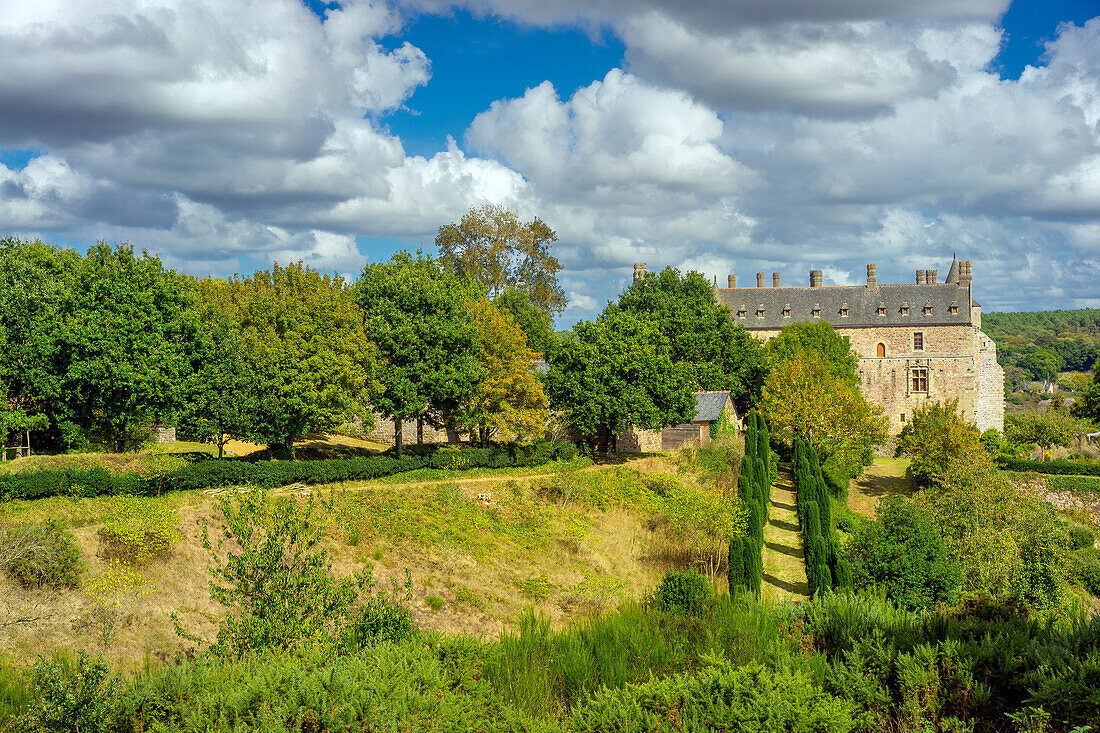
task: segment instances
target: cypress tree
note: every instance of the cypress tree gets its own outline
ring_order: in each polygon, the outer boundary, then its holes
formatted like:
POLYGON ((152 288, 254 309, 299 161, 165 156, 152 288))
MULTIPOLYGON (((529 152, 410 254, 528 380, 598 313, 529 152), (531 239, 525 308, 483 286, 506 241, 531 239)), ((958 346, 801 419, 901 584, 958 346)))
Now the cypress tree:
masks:
POLYGON ((806 509, 807 526, 804 530, 804 535, 808 535, 811 537, 821 538, 820 509, 816 503, 810 502, 806 509))
POLYGON ((748 579, 750 588, 756 596, 760 595, 762 587, 763 566, 762 557, 762 545, 753 545, 751 549, 751 574, 748 579))
POLYGON ((739 586, 747 587, 745 567, 745 537, 736 536, 729 539, 728 562, 727 575, 730 595, 734 594, 739 586))
POLYGON ((751 458, 748 456, 742 461, 741 472, 738 479, 738 498, 744 503, 751 501, 754 495, 751 465, 751 458))
POLYGON ((834 587, 838 589, 853 589, 853 582, 850 563, 846 560, 842 558, 838 558, 834 568, 835 580, 834 587))

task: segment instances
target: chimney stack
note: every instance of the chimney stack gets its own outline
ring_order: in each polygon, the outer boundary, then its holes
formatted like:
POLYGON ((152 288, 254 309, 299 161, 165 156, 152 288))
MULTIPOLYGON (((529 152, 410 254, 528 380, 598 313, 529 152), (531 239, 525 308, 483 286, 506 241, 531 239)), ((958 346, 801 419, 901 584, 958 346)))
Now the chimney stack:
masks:
POLYGON ((772 272, 773 284, 773 288, 777 288, 781 287, 781 280, 779 272, 772 272))
POLYGON ((872 263, 866 265, 867 277, 867 287, 873 287, 877 286, 877 265, 872 263))
POLYGON ((926 270, 916 270, 916 284, 926 284, 926 270))
POLYGON ((926 270, 926 280, 927 284, 938 284, 938 269, 926 270))
POLYGON ((959 284, 970 286, 972 279, 972 261, 962 261, 958 264, 960 265, 959 274, 959 284))
POLYGON ((765 273, 761 272, 757 272, 757 288, 765 288, 765 273))
POLYGON ((633 279, 633 283, 636 284, 640 281, 645 278, 647 265, 646 263, 635 263, 634 266, 633 279))
POLYGON ((810 270, 810 287, 822 287, 822 270, 810 270))
POLYGON ((729 274, 727 277, 728 284, 728 288, 732 289, 736 287, 736 274, 729 274))

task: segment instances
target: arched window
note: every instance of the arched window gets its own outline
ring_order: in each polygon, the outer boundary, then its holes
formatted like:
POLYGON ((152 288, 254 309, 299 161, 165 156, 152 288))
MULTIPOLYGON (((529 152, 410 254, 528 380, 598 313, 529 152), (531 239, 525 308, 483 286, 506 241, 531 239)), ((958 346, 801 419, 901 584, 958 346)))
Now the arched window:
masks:
POLYGON ((877 344, 877 357, 886 357, 886 346, 882 343, 877 344))

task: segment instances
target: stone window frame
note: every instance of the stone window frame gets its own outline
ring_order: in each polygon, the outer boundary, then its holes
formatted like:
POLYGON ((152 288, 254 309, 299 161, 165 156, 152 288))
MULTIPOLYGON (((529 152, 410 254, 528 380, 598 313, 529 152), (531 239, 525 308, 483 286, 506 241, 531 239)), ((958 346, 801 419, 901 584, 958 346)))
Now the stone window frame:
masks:
POLYGON ((927 305, 923 307, 923 314, 926 315, 932 315, 933 313, 933 308, 931 305, 927 305))
POLYGON ((952 304, 949 308, 950 313, 953 314, 958 314, 959 310, 959 306, 956 304, 952 304))
POLYGON ((884 317, 886 316, 886 307, 880 305, 877 310, 877 315, 884 317))
POLYGON ((840 317, 847 318, 849 315, 849 309, 845 303, 840 309, 840 317))
POLYGON ((747 312, 744 306, 742 306, 742 308, 737 311, 737 315, 739 319, 740 318, 744 319, 746 316, 747 312))
POLYGON ((782 310, 782 318, 791 318, 791 309, 788 303, 782 310))
POLYGON ((815 305, 811 312, 812 317, 817 318, 821 318, 821 309, 819 304, 815 304, 815 305))
POLYGON ((920 366, 918 367, 912 367, 909 374, 910 380, 910 394, 929 394, 928 374, 929 370, 927 366, 920 366))
POLYGON ((914 331, 913 334, 913 351, 924 351, 924 331, 914 331))
POLYGON ((761 319, 765 318, 765 310, 763 306, 762 306, 757 309, 756 314, 757 319, 761 319))
POLYGON ((877 357, 882 358, 886 358, 886 347, 883 342, 879 342, 876 347, 876 351, 877 357))
POLYGON ((908 316, 910 310, 909 306, 905 305, 900 308, 900 313, 904 316, 908 316))

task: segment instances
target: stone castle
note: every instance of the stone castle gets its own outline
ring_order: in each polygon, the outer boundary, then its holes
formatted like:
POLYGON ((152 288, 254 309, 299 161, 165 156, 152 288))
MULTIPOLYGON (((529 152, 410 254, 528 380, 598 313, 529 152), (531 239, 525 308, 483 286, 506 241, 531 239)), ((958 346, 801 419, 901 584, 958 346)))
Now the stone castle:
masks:
MULTIPOLYGON (((925 402, 956 398, 963 415, 983 431, 989 428, 1004 429, 1004 371, 997 362, 995 343, 981 331, 981 306, 972 297, 972 262, 953 260, 944 282, 938 282, 938 270, 917 270, 914 284, 878 284, 875 264, 867 264, 867 284, 854 286, 823 286, 821 270, 809 272, 809 286, 780 286, 780 273, 773 273, 770 287, 763 273, 757 273, 755 287, 737 287, 735 275, 728 275, 728 287, 714 286, 718 303, 729 307, 731 318, 745 327, 754 338, 767 339, 778 334, 783 325, 803 321, 825 321, 849 339, 853 351, 859 356, 858 372, 863 393, 872 402, 882 405, 889 419, 891 434, 898 434, 915 409, 925 402)), ((646 264, 635 264, 634 282, 646 275, 646 264)))

